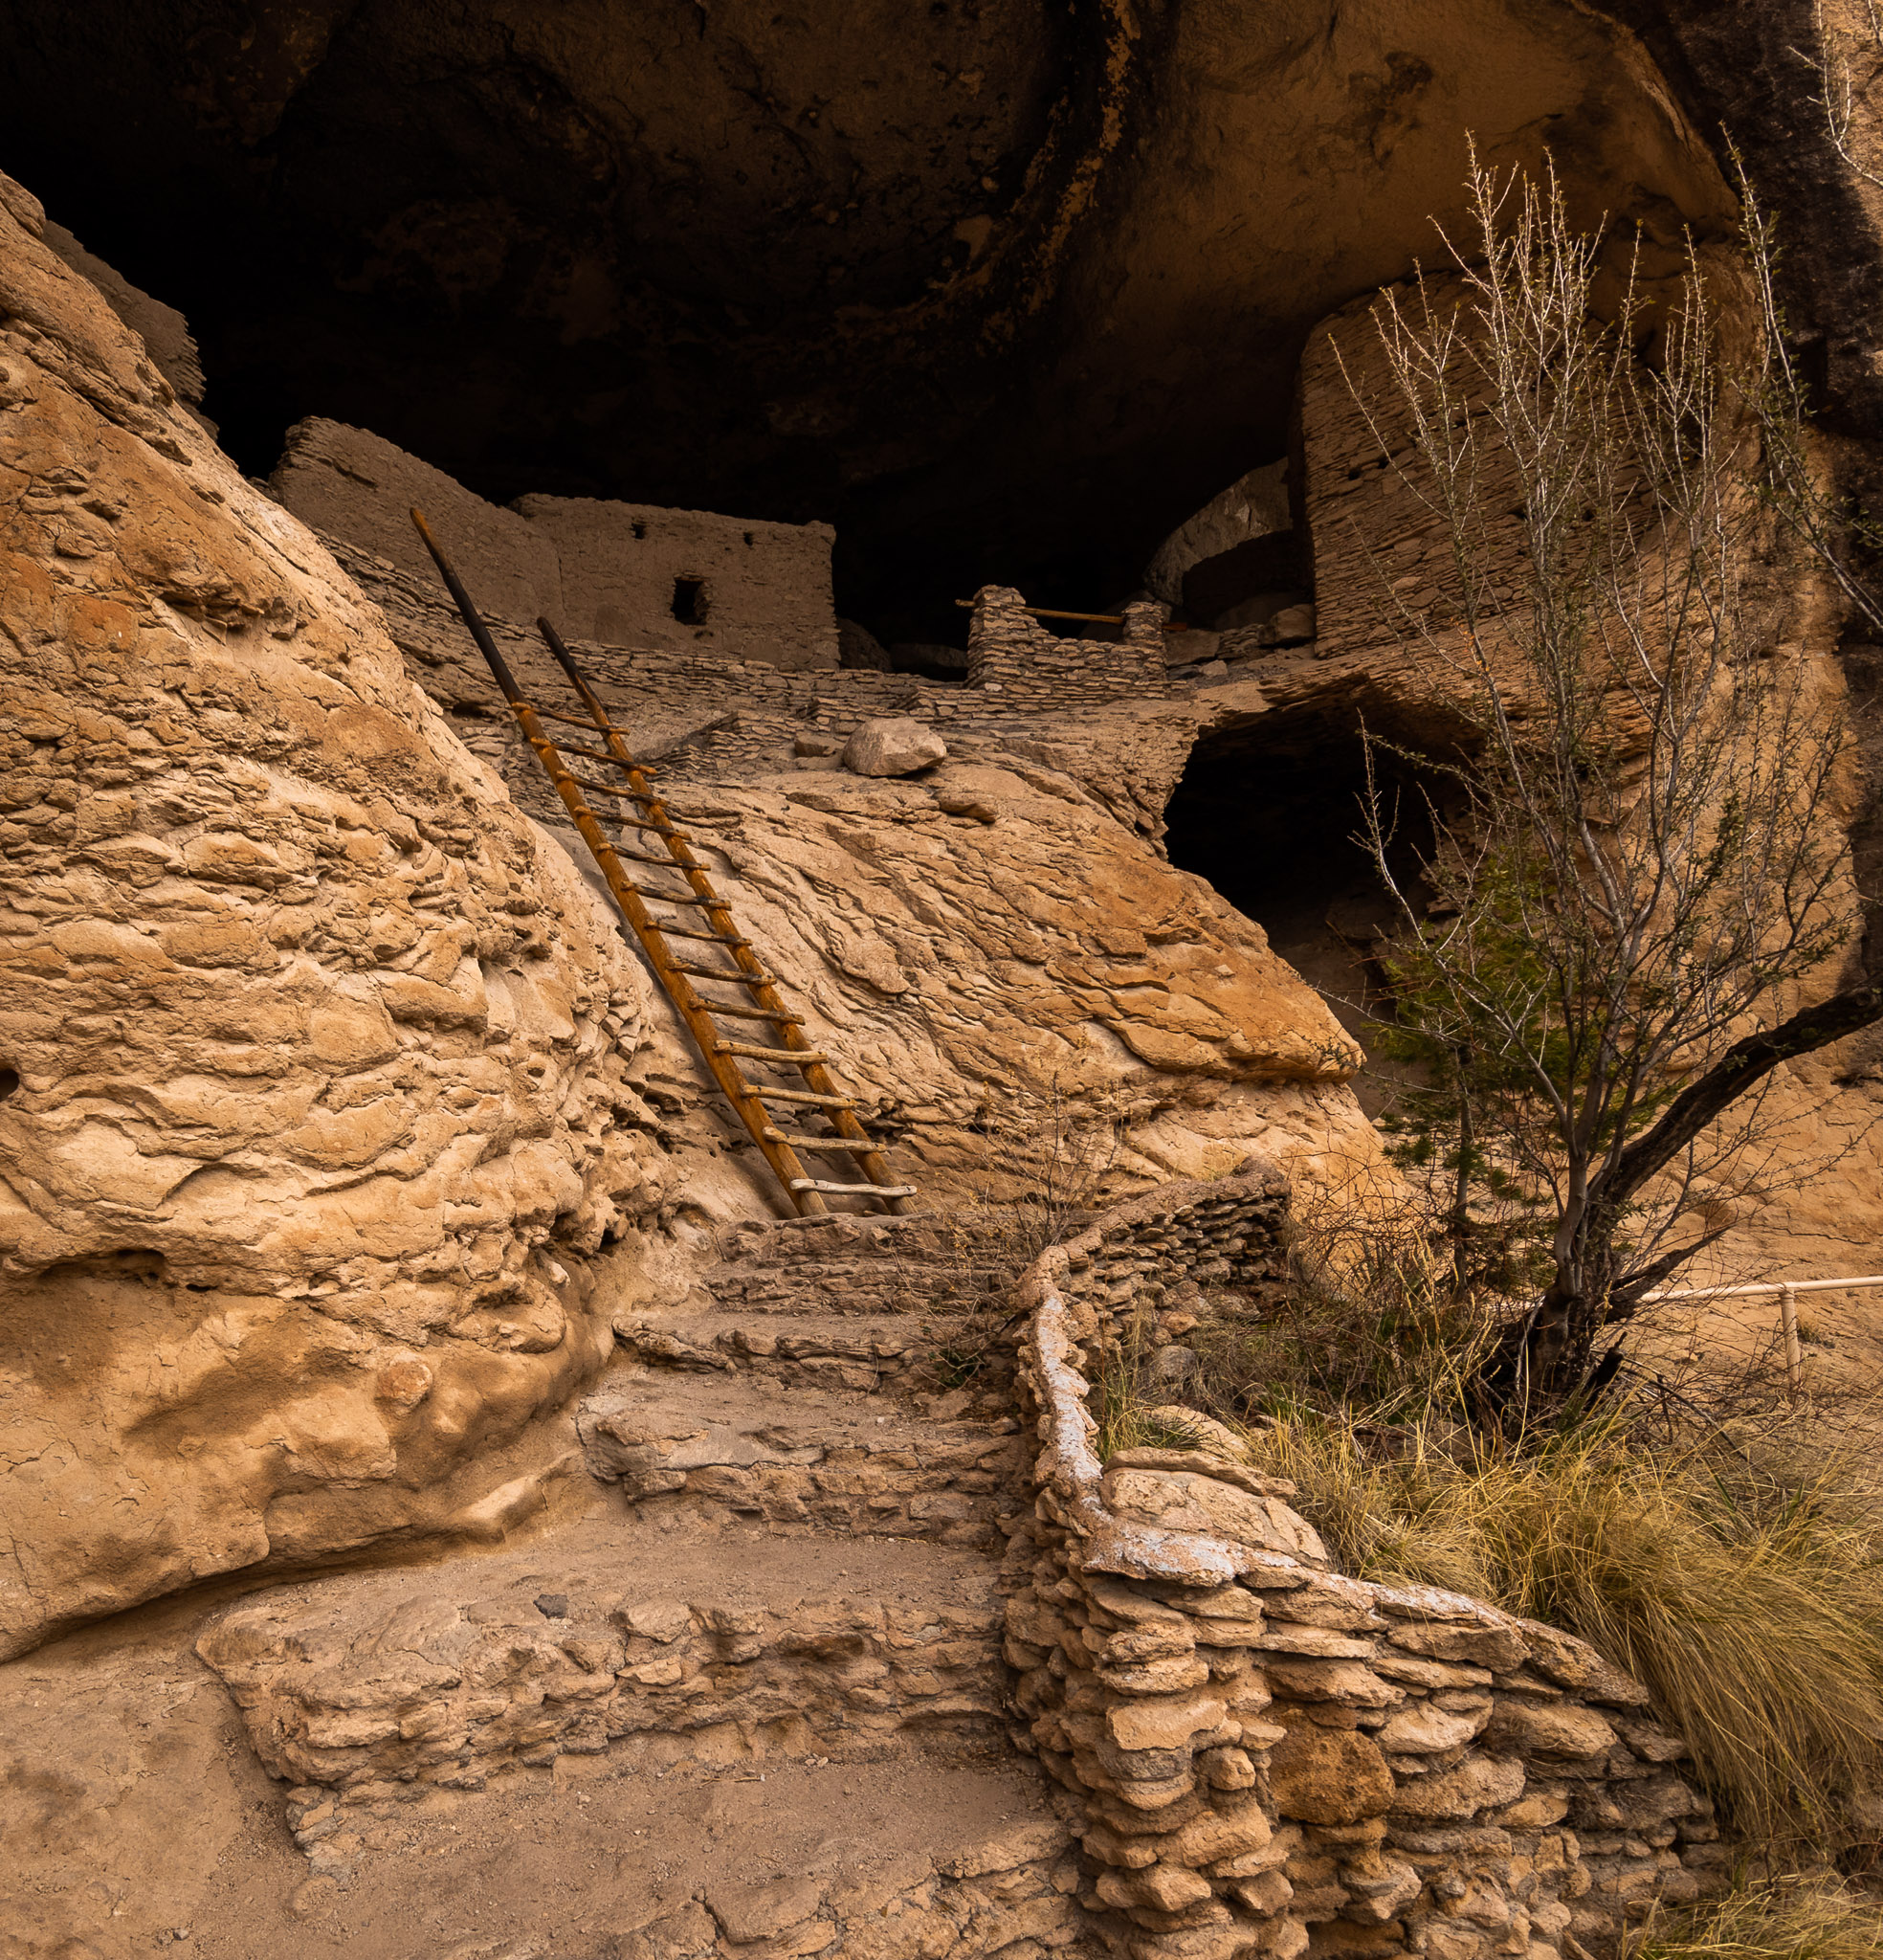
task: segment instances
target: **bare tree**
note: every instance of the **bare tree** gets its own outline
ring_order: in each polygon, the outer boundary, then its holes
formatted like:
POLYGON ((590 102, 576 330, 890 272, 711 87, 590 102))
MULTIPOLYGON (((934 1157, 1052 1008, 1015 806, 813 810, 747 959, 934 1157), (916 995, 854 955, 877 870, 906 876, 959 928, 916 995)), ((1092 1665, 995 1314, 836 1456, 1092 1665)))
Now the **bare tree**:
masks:
POLYGON ((1797 1008, 1797 991, 1830 971, 1850 929, 1836 902, 1845 860, 1833 792, 1847 745, 1832 696, 1809 662, 1776 649, 1753 588, 1776 526, 1755 485, 1773 401, 1728 368, 1699 256, 1657 305, 1629 266, 1619 300, 1597 311, 1602 241, 1572 230, 1555 176, 1500 180, 1472 158, 1473 249, 1376 306, 1378 383, 1347 378, 1390 467, 1449 547, 1448 595, 1421 612, 1395 607, 1402 633, 1425 647, 1465 733, 1458 755, 1424 758, 1433 843, 1415 880, 1395 874, 1394 808, 1375 787, 1367 840, 1402 917, 1388 963, 1400 1013, 1444 1059, 1475 1129, 1468 1151, 1523 1185, 1548 1214, 1547 1271, 1520 1344, 1527 1392, 1560 1399, 1589 1378, 1597 1337, 1717 1233, 1681 1233, 1695 1181, 1769 1142, 1758 1092, 1775 1067, 1883 1017, 1883 996, 1867 987, 1797 1008))

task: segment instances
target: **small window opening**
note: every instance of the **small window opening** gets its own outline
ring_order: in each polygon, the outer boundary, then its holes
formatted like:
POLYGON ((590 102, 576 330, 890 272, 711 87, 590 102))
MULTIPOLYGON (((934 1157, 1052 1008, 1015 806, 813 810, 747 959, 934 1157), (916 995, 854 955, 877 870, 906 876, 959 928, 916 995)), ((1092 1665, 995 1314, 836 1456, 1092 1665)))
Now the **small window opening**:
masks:
POLYGON ((706 624, 708 604, 704 582, 697 578, 679 577, 675 580, 671 609, 673 617, 680 623, 695 626, 706 624))
POLYGON ((752 531, 748 530, 742 533, 744 546, 751 548, 755 543, 755 535, 752 531))
POLYGON ((16 1092, 21 1087, 21 1078, 18 1072, 10 1066, 0 1066, 0 1100, 4 1100, 16 1092))
POLYGON ((632 536, 637 541, 645 541, 649 528, 645 520, 634 520, 631 525, 632 536))

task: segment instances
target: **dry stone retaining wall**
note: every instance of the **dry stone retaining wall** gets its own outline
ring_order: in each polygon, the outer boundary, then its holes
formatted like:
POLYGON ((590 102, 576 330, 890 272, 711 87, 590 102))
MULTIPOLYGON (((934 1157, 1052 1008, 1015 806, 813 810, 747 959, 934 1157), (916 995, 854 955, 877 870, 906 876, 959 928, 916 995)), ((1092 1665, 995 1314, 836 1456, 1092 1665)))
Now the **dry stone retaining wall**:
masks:
POLYGON ((1082 1806, 1083 1902, 1110 1950, 1134 1960, 1238 1960, 1242 1954, 1419 1955, 1454 1960, 1611 1949, 1626 1920, 1653 1901, 1695 1898, 1724 1863, 1709 1803, 1675 1769, 1685 1745, 1655 1723, 1647 1691, 1576 1638, 1456 1594, 1351 1580, 1334 1571, 1319 1537, 1287 1503, 1293 1487, 1205 1450, 1127 1450, 1099 1462, 1087 1403, 1098 1357, 1141 1305, 1158 1306, 1187 1281, 1258 1291, 1280 1279, 1287 1187, 1274 1171, 1165 1189, 1117 1210, 1034 1264, 1022 1292, 1030 1313, 1021 1372, 1039 1436, 1031 1580, 1008 1603, 1019 1741, 1082 1806))
MULTIPOLYGON (((524 1625, 430 1594, 359 1628, 322 1621, 294 1598, 235 1611, 212 1625, 197 1648, 236 1698, 259 1758, 272 1774, 292 1785, 289 1824, 305 1851, 345 1835, 349 1811, 425 1789, 481 1789, 489 1775, 513 1765, 545 1766, 563 1754, 597 1754, 629 1737, 685 1736, 696 1752, 712 1731, 794 1730, 825 1742, 886 1737, 910 1725, 992 1729, 1000 1711, 1000 1671, 986 1599, 905 1607, 849 1597, 806 1598, 786 1610, 655 1595, 575 1603, 554 1597, 524 1625)), ((340 1841, 328 1857, 348 1858, 354 1847, 340 1841)))
POLYGON ((1169 611, 1155 601, 1139 601, 1124 608, 1121 636, 1116 643, 1063 637, 1040 625, 1026 610, 1023 594, 1011 588, 985 587, 976 594, 968 637, 968 684, 971 689, 1001 694, 1008 703, 1067 709, 1127 698, 1157 698, 1168 693, 1163 629, 1169 611))

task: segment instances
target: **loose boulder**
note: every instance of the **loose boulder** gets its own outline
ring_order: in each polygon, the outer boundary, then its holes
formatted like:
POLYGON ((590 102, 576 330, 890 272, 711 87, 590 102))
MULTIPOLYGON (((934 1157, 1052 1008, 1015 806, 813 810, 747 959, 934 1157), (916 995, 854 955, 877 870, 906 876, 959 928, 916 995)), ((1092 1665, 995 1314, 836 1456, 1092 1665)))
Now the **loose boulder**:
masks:
POLYGON ((843 753, 844 767, 854 773, 874 777, 896 777, 913 774, 947 758, 946 745, 934 729, 908 717, 872 719, 861 724, 849 740, 843 753))

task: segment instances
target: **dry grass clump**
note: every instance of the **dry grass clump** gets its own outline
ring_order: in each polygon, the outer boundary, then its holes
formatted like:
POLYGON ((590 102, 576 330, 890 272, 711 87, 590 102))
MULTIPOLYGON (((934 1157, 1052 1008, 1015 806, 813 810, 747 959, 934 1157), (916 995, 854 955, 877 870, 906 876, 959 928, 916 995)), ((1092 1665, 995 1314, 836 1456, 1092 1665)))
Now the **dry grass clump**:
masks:
POLYGON ((1699 1775, 1728 1803, 1736 1826, 1753 1839, 1850 1847, 1874 1833, 1858 1820, 1867 1793, 1883 1791, 1883 1544, 1854 1463, 1816 1453, 1807 1430, 1744 1453, 1717 1435, 1647 1446, 1622 1416, 1550 1437, 1530 1449, 1407 1428, 1397 1452, 1365 1446, 1348 1420, 1303 1414, 1252 1434, 1252 1454, 1300 1485, 1299 1508, 1321 1529, 1342 1569, 1362 1576, 1440 1584, 1574 1632, 1645 1682, 1664 1716, 1688 1739, 1699 1775))
POLYGON ((1187 1338, 1199 1353, 1214 1411, 1249 1420, 1308 1409, 1340 1410, 1375 1426, 1465 1414, 1470 1382, 1494 1343, 1506 1309, 1501 1300, 1459 1280, 1455 1253, 1431 1229, 1431 1220, 1354 1181, 1326 1202, 1308 1202, 1290 1222, 1291 1283, 1258 1314, 1212 1314, 1187 1338))
POLYGON ((1824 1873, 1739 1889, 1703 1907, 1653 1915, 1628 1945, 1628 1960, 1883 1960, 1883 1905, 1875 1895, 1824 1873))

